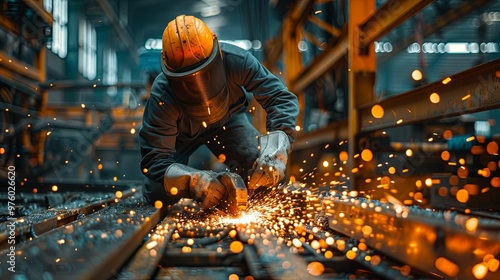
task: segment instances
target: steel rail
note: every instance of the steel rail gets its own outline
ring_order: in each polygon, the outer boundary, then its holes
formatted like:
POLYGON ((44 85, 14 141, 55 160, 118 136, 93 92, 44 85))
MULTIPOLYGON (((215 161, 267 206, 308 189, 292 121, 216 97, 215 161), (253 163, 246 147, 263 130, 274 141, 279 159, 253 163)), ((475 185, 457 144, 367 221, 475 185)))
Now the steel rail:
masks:
POLYGON ((389 128, 402 125, 457 116, 465 114, 500 108, 500 59, 496 59, 435 82, 415 89, 406 93, 389 97, 373 103, 362 105, 359 110, 360 120, 360 130, 365 132, 389 128), (382 107, 384 112, 383 116, 375 118, 370 111, 375 104, 382 107))

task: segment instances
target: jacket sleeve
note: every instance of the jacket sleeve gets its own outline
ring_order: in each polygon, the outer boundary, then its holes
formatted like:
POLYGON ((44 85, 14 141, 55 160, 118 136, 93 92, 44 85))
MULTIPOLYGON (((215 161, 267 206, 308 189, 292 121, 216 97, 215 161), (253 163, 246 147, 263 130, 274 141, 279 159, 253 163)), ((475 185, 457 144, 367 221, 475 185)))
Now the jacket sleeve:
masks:
POLYGON ((178 133, 177 124, 180 112, 179 108, 168 101, 168 95, 164 93, 167 89, 167 83, 161 74, 155 81, 152 86, 150 96, 145 107, 142 124, 139 133, 140 150, 142 159, 140 164, 142 173, 152 181, 163 184, 163 178, 165 170, 174 162, 173 156, 175 152, 175 147, 176 137, 178 133))
POLYGON ((266 127, 267 131, 275 131, 280 130, 285 132, 289 137, 291 143, 295 142, 297 136, 297 132, 295 128, 299 112, 299 108, 297 96, 288 90, 281 80, 273 74, 266 68, 251 54, 247 53, 244 60, 241 80, 243 86, 247 92, 251 92, 258 103, 263 107, 267 114, 266 119, 266 127))

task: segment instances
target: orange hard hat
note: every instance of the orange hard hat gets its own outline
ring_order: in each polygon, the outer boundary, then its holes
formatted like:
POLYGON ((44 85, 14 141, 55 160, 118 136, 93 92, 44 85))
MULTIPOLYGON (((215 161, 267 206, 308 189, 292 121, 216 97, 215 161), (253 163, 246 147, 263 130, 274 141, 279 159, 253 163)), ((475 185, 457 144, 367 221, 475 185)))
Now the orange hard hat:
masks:
POLYGON ((226 71, 219 43, 216 36, 210 30, 203 21, 193 16, 180 15, 170 22, 164 31, 162 39, 162 57, 161 68, 176 99, 187 115, 193 120, 210 124, 220 121, 229 112, 229 96, 226 82, 226 71))
POLYGON ((169 22, 163 33, 162 39, 163 55, 163 62, 167 68, 174 71, 180 69, 195 65, 205 60, 211 55, 214 45, 214 38, 215 36, 203 21, 193 16, 179 15, 173 20, 169 22))

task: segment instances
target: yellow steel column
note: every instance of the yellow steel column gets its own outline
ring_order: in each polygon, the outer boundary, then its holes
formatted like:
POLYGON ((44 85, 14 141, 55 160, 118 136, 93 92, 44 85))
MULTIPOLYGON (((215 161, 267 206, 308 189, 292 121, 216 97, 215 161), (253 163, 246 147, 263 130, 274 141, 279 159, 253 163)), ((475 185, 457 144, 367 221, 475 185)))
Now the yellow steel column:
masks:
POLYGON ((349 88, 348 93, 348 149, 349 159, 348 163, 350 182, 348 186, 351 190, 356 189, 355 173, 352 171, 359 165, 357 164, 359 157, 354 156, 358 152, 356 138, 360 128, 359 119, 358 106, 374 100, 374 92, 376 61, 373 43, 366 48, 360 48, 360 31, 359 26, 376 10, 375 0, 368 1, 366 0, 349 0, 348 33, 348 84, 349 88))
MULTIPOLYGON (((39 74, 38 81, 42 84, 44 84, 46 80, 46 50, 47 52, 46 46, 42 46, 41 50, 38 53, 37 65, 34 66, 39 69, 39 74)), ((46 133, 42 130, 39 135, 37 146, 38 147, 37 152, 37 164, 42 165, 44 161, 44 146, 46 137, 46 133)), ((43 118, 47 116, 48 89, 43 88, 38 90, 42 91, 41 92, 39 114, 40 118, 43 118)))
MULTIPOLYGON (((46 80, 46 53, 47 49, 45 44, 43 44, 38 52, 38 56, 35 62, 34 68, 37 70, 37 76, 35 79, 41 84, 45 84, 46 80)), ((48 25, 52 27, 53 23, 53 19, 51 14, 46 11, 43 6, 43 0, 23 0, 26 4, 42 18, 48 25)), ((34 144, 37 148, 36 154, 37 158, 37 164, 41 166, 44 162, 44 147, 46 136, 46 134, 43 130, 39 133, 39 137, 37 139, 38 142, 34 144)), ((36 90, 40 91, 40 99, 38 111, 39 117, 44 119, 47 115, 48 90, 45 88, 39 88, 36 90)))
MULTIPOLYGON (((303 112, 305 105, 305 96, 300 92, 295 92, 295 90, 292 86, 292 81, 294 81, 302 70, 303 67, 302 62, 302 58, 298 46, 301 39, 301 28, 288 17, 283 23, 283 33, 284 61, 284 65, 285 83, 289 88, 292 92, 296 94, 299 102, 300 112, 303 112)), ((302 128, 303 122, 303 113, 300 113, 297 122, 302 128)))

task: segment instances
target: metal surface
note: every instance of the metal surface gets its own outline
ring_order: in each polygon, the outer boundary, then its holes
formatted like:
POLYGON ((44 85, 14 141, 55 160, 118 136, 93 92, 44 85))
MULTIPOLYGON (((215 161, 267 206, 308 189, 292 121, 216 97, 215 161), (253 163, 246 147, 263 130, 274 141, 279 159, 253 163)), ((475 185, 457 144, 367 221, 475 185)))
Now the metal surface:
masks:
MULTIPOLYGON (((0 257, 1 279, 35 278, 39 275, 53 279, 160 279, 168 278, 195 279, 226 279, 250 277, 254 279, 432 279, 451 278, 450 271, 434 262, 441 257, 460 268, 456 275, 460 280, 463 274, 471 280, 471 266, 481 264, 484 255, 496 256, 500 252, 499 219, 476 217, 451 211, 433 211, 350 197, 321 195, 307 188, 299 190, 292 186, 261 192, 250 203, 245 216, 238 219, 219 212, 201 212, 195 201, 184 199, 172 206, 158 209, 144 203, 139 190, 131 187, 120 192, 94 193, 96 202, 76 204, 66 210, 65 203, 60 204, 61 212, 45 211, 41 217, 36 213, 26 215, 24 223, 44 226, 47 230, 15 240, 16 272, 7 271, 9 255, 3 253, 0 257), (477 219, 477 228, 471 229, 468 225, 473 218, 477 219)), ((44 193, 50 184, 39 186, 39 193, 25 193, 26 199, 37 200, 45 195, 66 196, 64 192, 44 193)), ((93 186, 69 183, 60 185, 61 189, 87 190, 93 186)), ((484 279, 497 279, 499 271, 490 271, 484 279)), ((111 187, 104 184, 95 186, 100 192, 111 187)))
POLYGON ((48 83, 41 85, 45 88, 52 90, 60 90, 64 89, 69 90, 77 90, 88 89, 94 91, 95 89, 115 87, 118 88, 123 88, 144 89, 145 85, 143 81, 138 81, 127 83, 116 83, 111 85, 105 84, 100 81, 78 80, 51 80, 46 82, 48 83))
POLYGON ((135 250, 143 238, 160 219, 160 210, 148 205, 141 203, 136 193, 135 199, 129 199, 118 202, 115 207, 107 207, 102 210, 65 225, 37 238, 23 246, 17 245, 16 255, 17 259, 15 273, 11 273, 6 267, 7 263, 4 256, 1 261, 2 270, 1 274, 2 279, 16 279, 23 277, 34 279, 41 275, 46 275, 54 279, 107 279, 115 273, 135 250))
POLYGON ((362 106, 360 110, 360 126, 361 131, 370 131, 418 122, 457 116, 463 114, 489 110, 500 107, 500 58, 487 63, 483 64, 436 82, 420 87, 407 93, 395 96, 389 97, 376 103, 384 109, 385 114, 380 118, 376 118, 372 116, 371 109, 374 104, 362 106), (431 102, 430 97, 434 92, 439 98, 437 103, 431 102))
POLYGON ((157 266, 151 264, 157 264, 161 261, 169 241, 176 228, 173 226, 177 221, 171 216, 167 216, 156 226, 154 231, 151 235, 137 251, 132 258, 120 271, 117 275, 115 279, 151 279, 156 272, 157 266))
MULTIPOLYGON (((451 211, 437 211, 420 209, 416 207, 409 207, 376 201, 364 200, 346 197, 337 197, 323 200, 323 208, 328 219, 328 227, 359 240, 364 240, 366 244, 418 269, 451 278, 464 279, 474 279, 473 267, 483 262, 483 256, 490 254, 496 257, 500 252, 500 225, 497 221, 458 214, 451 211), (477 222, 477 227, 472 227, 467 224, 472 221, 477 222), (441 262, 450 263, 442 266, 441 262)), ((485 279, 499 279, 500 271, 489 272, 485 279)))
MULTIPOLYGON (((50 209, 39 211, 32 213, 26 213, 12 222, 16 224, 14 234, 17 240, 25 240, 36 237, 49 231, 55 229, 78 219, 78 215, 89 215, 108 206, 116 204, 117 200, 114 193, 93 193, 96 198, 105 198, 87 201, 83 196, 77 198, 73 193, 62 193, 53 194, 61 197, 61 201, 60 205, 55 205, 51 203, 49 193, 42 198, 50 209), (72 200, 68 203, 62 203, 63 196, 67 196, 67 201, 72 200)), ((9 236, 11 235, 7 229, 7 224, 3 223, 0 227, 2 234, 0 234, 0 249, 5 249, 9 247, 9 236)), ((30 204, 34 203, 37 197, 42 197, 39 195, 28 195, 21 196, 27 202, 21 203, 19 197, 16 202, 17 208, 23 207, 29 209, 21 209, 24 211, 29 211, 30 204)), ((136 192, 129 190, 122 193, 122 198, 128 198, 136 192)))

